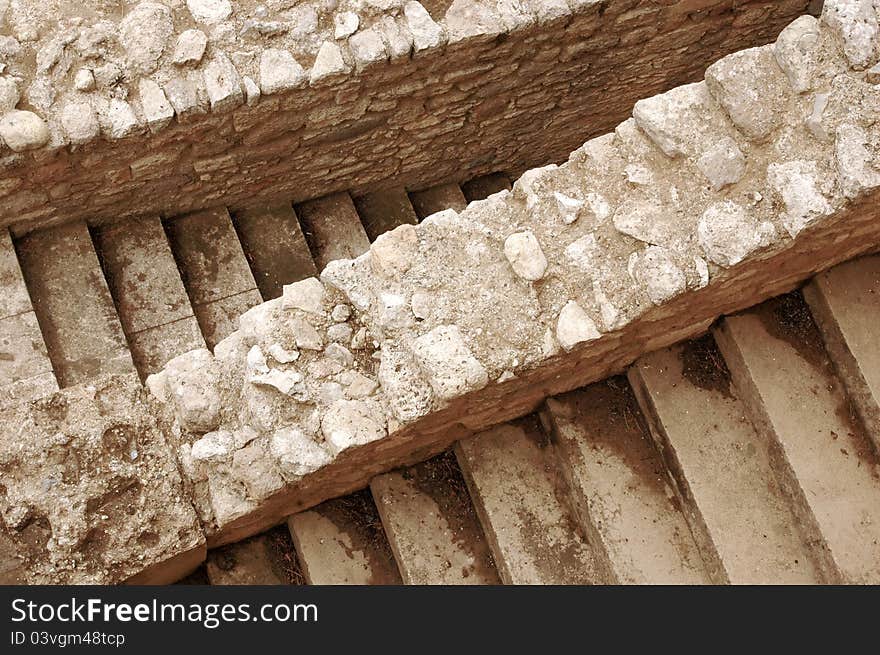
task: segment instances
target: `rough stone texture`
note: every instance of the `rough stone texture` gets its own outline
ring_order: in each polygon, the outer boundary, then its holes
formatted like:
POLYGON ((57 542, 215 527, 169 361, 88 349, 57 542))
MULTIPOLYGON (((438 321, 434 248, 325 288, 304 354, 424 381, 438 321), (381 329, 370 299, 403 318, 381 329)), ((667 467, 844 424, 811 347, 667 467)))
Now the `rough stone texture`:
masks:
POLYGON ((18 427, 0 442, 0 469, 3 481, 0 497, 0 580, 5 584, 50 584, 169 583, 191 572, 205 557, 205 540, 189 498, 185 491, 168 442, 151 409, 150 399, 135 375, 95 379, 92 384, 56 393, 35 402, 0 410, 0 422, 18 427))
MULTIPOLYGON (((630 119, 610 134, 588 141, 563 164, 528 172, 509 193, 498 193, 459 212, 443 211, 414 226, 402 225, 358 259, 330 262, 320 277, 325 292, 318 312, 283 306, 283 299, 266 302, 241 316, 238 330, 216 345, 215 352, 192 352, 147 381, 153 394, 165 404, 161 414, 175 427, 170 436, 211 544, 221 544, 253 534, 327 498, 360 488, 377 472, 425 458, 466 434, 530 412, 545 396, 576 388, 621 370, 640 355, 700 333, 714 318, 784 291, 818 271, 872 248, 878 242, 877 194, 865 176, 855 196, 843 193, 836 138, 820 139, 803 121, 812 112, 813 98, 792 93, 764 95, 775 129, 766 133, 741 132, 714 95, 697 119, 713 125, 695 127, 692 139, 703 143, 702 133, 727 134, 747 156, 742 178, 718 193, 697 173, 698 146, 689 142, 673 159, 630 119), (727 199, 739 202, 756 225, 772 224, 774 237, 729 268, 711 261, 699 238, 699 222, 708 208, 727 199), (503 251, 506 238, 527 229, 535 235, 549 264, 539 285, 517 277, 503 251), (556 334, 561 312, 573 301, 592 322, 598 335, 565 351, 556 334), (561 210, 556 193, 585 202, 580 217, 571 223, 561 210)), ((863 73, 848 71, 840 41, 823 27, 821 66, 815 78, 829 98, 821 119, 826 134, 837 135, 841 124, 852 124, 875 139, 878 88, 863 82, 863 73)), ((714 74, 729 83, 719 94, 742 88, 736 78, 741 56, 715 63, 714 74)), ((717 229, 709 242, 720 252, 739 253, 717 229)), ((774 56, 750 59, 754 65, 768 66, 788 84, 774 56)), ((863 164, 876 170, 873 157, 863 164)))
MULTIPOLYGON (((139 2, 124 9, 93 7, 87 19, 74 1, 15 4, 4 30, 0 134, 9 146, 0 152, 0 185, 17 187, 0 198, 0 225, 13 225, 17 234, 51 222, 81 219, 94 223, 147 214, 178 215, 223 202, 233 210, 282 200, 299 202, 344 189, 359 195, 381 185, 421 189, 441 181, 469 179, 496 170, 517 171, 564 158, 585 139, 612 128, 637 99, 697 79, 707 62, 738 49, 767 42, 808 4, 807 0, 752 1, 709 0, 580 2, 495 3, 471 0, 429 7, 434 18, 418 2, 369 4, 343 0, 332 9, 320 2, 259 4, 254 0, 192 0, 188 3, 139 2), (359 26, 351 36, 335 41, 333 15, 356 12, 359 26), (143 158, 162 158, 161 166, 144 172, 143 158)), ((855 34, 841 22, 840 34, 855 34)))

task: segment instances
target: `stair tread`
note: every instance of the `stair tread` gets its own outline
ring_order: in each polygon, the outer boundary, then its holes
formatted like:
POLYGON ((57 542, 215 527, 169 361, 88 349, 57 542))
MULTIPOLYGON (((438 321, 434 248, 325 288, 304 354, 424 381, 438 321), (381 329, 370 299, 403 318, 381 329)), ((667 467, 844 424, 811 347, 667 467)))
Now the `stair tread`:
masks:
POLYGON ((594 584, 604 582, 591 548, 578 532, 576 523, 564 506, 559 497, 561 480, 547 438, 534 416, 501 425, 459 442, 456 446, 456 454, 496 563, 501 580, 507 584, 594 584))
POLYGON ((420 221, 435 213, 448 209, 452 209, 459 213, 467 206, 467 201, 459 185, 452 183, 439 185, 422 190, 409 193, 413 207, 420 221))
POLYGON ((452 454, 448 453, 412 467, 378 476, 371 481, 371 489, 404 582, 408 584, 499 584, 499 579, 487 544, 467 493, 466 486, 452 454))
POLYGON ((310 510, 291 516, 287 521, 304 577, 309 584, 390 585, 401 584, 401 578, 374 506, 368 492, 360 492, 346 497, 328 501, 310 510))
POLYGON ((729 374, 711 338, 707 338, 677 345, 641 358, 630 368, 629 379, 687 508, 687 515, 713 578, 725 577, 732 583, 815 583, 821 580, 784 495, 774 476, 768 443, 760 437, 747 417, 745 407, 730 383, 729 374))
POLYGON ((664 463, 654 446, 629 385, 624 378, 614 378, 577 391, 547 399, 546 413, 554 428, 555 445, 568 480, 577 513, 582 524, 589 525, 598 538, 593 541, 603 545, 611 572, 619 582, 629 584, 699 584, 709 582, 706 570, 688 524, 666 474, 664 463))
POLYGON ((354 199, 356 208, 369 239, 373 241, 382 234, 404 224, 415 224, 419 221, 405 188, 401 187, 394 187, 366 194, 354 199))
POLYGON ((23 236, 18 245, 21 265, 52 363, 60 385, 66 387, 90 380, 102 374, 134 372, 134 366, 116 309, 99 262, 89 231, 85 223, 77 222, 23 236))
POLYGON ((847 262, 818 275, 804 288, 804 294, 823 336, 823 340, 848 393, 875 443, 876 449, 880 453, 880 349, 877 345, 880 340, 880 254, 847 262))
POLYGON ((263 300, 270 300, 281 296, 284 285, 317 275, 317 269, 296 215, 289 202, 275 205, 258 207, 242 210, 235 213, 233 220, 263 300))
POLYGON ((308 242, 317 268, 321 272, 330 261, 340 259, 354 259, 369 249, 369 240, 351 198, 348 193, 337 193, 297 205, 296 212, 300 219, 303 231, 308 242))
POLYGON ((775 440, 787 465, 778 468, 788 475, 792 494, 805 503, 832 558, 847 582, 880 583, 880 476, 875 455, 863 427, 851 413, 843 387, 837 378, 806 306, 797 294, 765 302, 756 308, 725 319, 716 337, 742 396, 746 399, 754 421, 769 440, 775 440))

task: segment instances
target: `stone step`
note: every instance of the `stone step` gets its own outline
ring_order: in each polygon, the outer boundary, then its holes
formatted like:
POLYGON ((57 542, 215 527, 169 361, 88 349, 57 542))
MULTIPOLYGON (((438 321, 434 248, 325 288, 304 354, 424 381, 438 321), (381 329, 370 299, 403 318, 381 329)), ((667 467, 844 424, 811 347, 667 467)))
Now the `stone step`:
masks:
POLYGON ((352 259, 369 250, 369 240, 351 198, 348 193, 337 193, 297 205, 296 210, 318 270, 322 271, 329 262, 338 259, 352 259))
POLYGON ((710 581, 705 567, 662 460, 653 442, 631 389, 625 378, 616 377, 571 393, 547 399, 541 420, 552 427, 555 447, 572 496, 572 506, 580 521, 606 560, 606 568, 616 582, 627 584, 702 584, 710 581))
POLYGON ((512 189, 512 184, 510 178, 502 173, 493 173, 469 180, 461 185, 461 189, 464 196, 468 202, 478 201, 486 198, 489 196, 502 191, 512 189))
POLYGON ((404 224, 417 224, 418 218, 406 190, 402 187, 395 187, 374 192, 355 198, 354 203, 368 237, 372 241, 382 234, 404 224))
POLYGON ((368 491, 364 490, 348 496, 328 501, 310 510, 291 516, 288 520, 288 525, 305 580, 308 584, 389 585, 400 585, 402 581, 376 509, 368 491))
POLYGON ((726 318, 715 332, 716 340, 730 368, 733 380, 763 438, 776 448, 777 473, 798 509, 800 524, 813 527, 817 552, 827 555, 825 566, 844 582, 876 584, 880 581, 880 478, 877 459, 864 429, 850 408, 845 392, 824 349, 820 335, 800 294, 794 293, 767 302, 749 311, 726 318))
POLYGON ((500 578, 506 584, 595 584, 607 581, 600 570, 592 549, 579 532, 577 523, 560 499, 565 497, 564 483, 547 436, 534 416, 501 425, 459 442, 455 451, 472 499, 494 557, 500 578))
POLYGON ((20 267, 10 235, 6 229, 0 229, 0 404, 35 398, 54 391, 58 388, 45 345, 20 267))
POLYGON ((281 296, 284 285, 317 275, 317 269, 297 217, 289 203, 239 210, 233 216, 233 221, 263 300, 270 300, 281 296))
POLYGON ((238 316, 263 301, 229 215, 225 208, 215 208, 172 219, 166 223, 166 230, 178 267, 207 346, 211 348, 237 328, 238 316))
POLYGON ((267 532, 245 540, 218 548, 209 552, 206 564, 206 572, 211 585, 280 585, 303 584, 304 581, 289 532, 286 526, 279 526, 267 532))
POLYGON ((206 347, 159 216, 146 218, 101 226, 93 234, 96 248, 138 371, 143 379, 161 369, 171 358, 193 349, 206 347))
POLYGON ((101 268, 88 227, 82 221, 27 234, 17 242, 17 248, 22 269, 56 377, 61 387, 69 387, 105 374, 134 372, 135 368, 114 303, 101 268))
POLYGON ((878 452, 880 452, 880 344, 880 255, 873 255, 842 264, 817 276, 804 288, 803 293, 823 337, 826 348, 834 363, 837 371, 878 452))
POLYGON ((810 555, 811 549, 803 538, 786 496, 774 477, 772 453, 768 441, 756 432, 732 383, 723 359, 711 336, 677 345, 641 358, 629 370, 628 377, 659 449, 675 482, 678 494, 710 574, 715 582, 748 583, 816 583, 824 580, 810 555))
POLYGON ((370 487, 403 580, 405 584, 498 584, 499 580, 489 548, 470 500, 466 486, 453 454, 449 452, 412 467, 378 476, 371 481, 370 487))
POLYGON ((467 206, 467 201, 459 186, 453 183, 440 185, 419 191, 410 192, 409 196, 415 211, 420 221, 433 214, 448 209, 452 209, 459 213, 467 206))

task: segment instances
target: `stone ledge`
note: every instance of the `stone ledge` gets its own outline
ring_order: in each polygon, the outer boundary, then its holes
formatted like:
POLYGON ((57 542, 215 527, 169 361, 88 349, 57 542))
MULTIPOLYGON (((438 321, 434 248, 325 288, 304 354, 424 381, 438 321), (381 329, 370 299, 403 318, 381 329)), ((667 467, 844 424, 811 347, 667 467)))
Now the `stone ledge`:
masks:
MULTIPOLYGON (((241 317, 239 330, 214 348, 183 354, 146 382, 153 396, 149 407, 175 451, 184 482, 212 547, 256 533, 309 506, 364 486, 374 474, 430 456, 465 435, 533 411, 545 397, 577 388, 621 371, 639 356, 703 332, 717 318, 789 290, 819 271, 880 245, 880 90, 863 67, 863 52, 845 48, 847 30, 803 17, 782 32, 777 44, 736 53, 710 66, 706 80, 645 101, 612 133, 587 142, 562 165, 527 171, 509 191, 469 205, 461 214, 450 210, 384 234, 359 259, 331 262, 320 275, 286 287, 283 297, 256 307, 241 317)), ((30 405, 15 411, 17 425, 30 410, 30 405)), ((123 420, 125 407, 109 412, 123 420)))
MULTIPOLYGON (((235 208, 278 199, 302 201, 339 190, 360 190, 380 184, 421 187, 454 176, 474 176, 500 169, 517 172, 539 163, 562 160, 585 138, 612 129, 637 99, 698 78, 704 61, 773 39, 784 24, 806 8, 808 0, 733 2, 729 0, 536 2, 513 3, 524 10, 514 17, 510 3, 456 0, 436 23, 417 2, 365 2, 356 33, 336 39, 327 26, 334 13, 311 2, 283 10, 284 2, 198 2, 227 7, 233 13, 209 24, 187 3, 164 1, 138 3, 116 26, 116 17, 85 21, 76 17, 76 7, 65 1, 60 16, 42 16, 42 4, 28 4, 29 21, 12 21, 13 36, 0 37, 0 63, 6 62, 6 75, 0 82, 0 132, 9 147, 0 161, 0 227, 10 225, 16 233, 76 219, 98 222, 146 214, 174 215, 222 203, 235 208), (313 28, 274 15, 289 13, 324 16, 313 28), (137 31, 122 28, 149 19, 170 27, 137 31)), ((357 3, 344 0, 335 12, 344 15, 357 3)))

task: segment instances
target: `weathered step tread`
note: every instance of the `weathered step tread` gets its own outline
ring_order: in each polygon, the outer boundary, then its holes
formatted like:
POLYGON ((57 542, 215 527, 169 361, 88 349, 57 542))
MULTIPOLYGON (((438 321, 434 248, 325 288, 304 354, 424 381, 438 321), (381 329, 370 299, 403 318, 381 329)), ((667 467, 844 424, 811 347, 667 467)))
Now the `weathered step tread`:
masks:
POLYGON ((316 275, 317 270, 295 212, 289 202, 277 205, 252 208, 238 211, 233 215, 233 221, 263 300, 270 300, 282 296, 283 286, 316 275))
POLYGON ((458 212, 462 211, 467 205, 467 201, 458 184, 451 183, 431 187, 420 191, 409 192, 409 196, 415 211, 420 221, 435 213, 448 209, 452 209, 458 212))
POLYGON ((148 217, 98 227, 93 231, 96 248, 102 263, 108 285, 115 301, 125 333, 130 335, 193 315, 189 300, 159 217, 148 217))
POLYGON ((612 378, 577 391, 548 399, 542 416, 553 426, 555 446, 574 501, 573 505, 581 524, 591 527, 592 543, 601 544, 610 571, 616 581, 627 584, 702 584, 710 581, 698 549, 666 473, 664 464, 652 441, 634 396, 625 378, 612 378))
POLYGON ((382 234, 404 224, 416 224, 418 219, 409 197, 405 189, 401 187, 395 187, 366 194, 354 199, 354 203, 368 237, 372 241, 382 234))
POLYGON ((629 369, 629 379, 653 435, 675 480, 694 534, 714 581, 738 583, 816 583, 822 580, 784 494, 774 477, 770 446, 756 431, 746 416, 746 411, 730 381, 729 373, 713 340, 707 337, 674 346, 641 358, 629 369))
POLYGON ((129 342, 136 366, 142 378, 159 371, 173 358, 188 351, 206 347, 206 342, 195 316, 190 316, 171 323, 144 330, 130 337, 129 342))
POLYGON ((227 209, 215 208, 175 218, 166 223, 166 231, 186 289, 207 345, 211 348, 236 329, 238 316, 263 301, 227 209))
POLYGON ((260 535, 210 551, 206 564, 206 572, 211 585, 302 585, 304 581, 289 532, 286 526, 279 526, 260 535))
POLYGON ((880 344, 880 255, 873 255, 845 263, 818 275, 804 289, 804 296, 811 309, 829 353, 855 407, 874 442, 876 449, 880 452, 880 344))
POLYGON ((90 380, 102 374, 134 372, 134 366, 116 309, 97 257, 89 231, 85 223, 77 222, 25 235, 17 244, 22 269, 56 375, 61 386, 66 387, 90 380))
POLYGON ((505 584, 594 584, 604 582, 591 548, 579 533, 576 523, 566 510, 562 501, 562 482, 549 441, 534 416, 501 425, 456 444, 456 455, 493 554, 500 577, 505 584))
POLYGON ((0 319, 31 311, 33 308, 13 244, 8 230, 0 227, 0 319))
POLYGON ((489 548, 468 495, 466 486, 453 454, 449 452, 415 466, 378 476, 371 481, 371 490, 404 582, 408 584, 496 584, 500 582, 489 548))
POLYGON ((512 185, 510 179, 505 174, 499 173, 493 173, 482 176, 469 180, 461 185, 461 189, 464 196, 468 202, 482 200, 496 193, 511 189, 512 185))
POLYGON ((769 301, 751 310, 725 319, 716 331, 716 339, 730 368, 734 382, 746 402, 753 421, 765 438, 778 446, 780 463, 776 467, 793 499, 801 506, 801 523, 816 527, 817 551, 823 542, 830 550, 829 569, 840 573, 845 582, 877 584, 880 580, 880 479, 876 457, 863 427, 851 411, 843 388, 824 349, 820 335, 800 294, 793 293, 769 301))
POLYGON ((113 297, 138 370, 143 378, 157 371, 173 357, 189 350, 205 347, 205 342, 198 327, 189 298, 185 289, 161 221, 157 216, 98 227, 94 232, 95 243, 111 293, 113 297))
POLYGON ((331 261, 339 259, 354 259, 369 249, 369 240, 351 198, 348 193, 337 193, 297 205, 296 212, 300 219, 303 230, 319 272, 331 261))
POLYGON ((0 319, 0 388, 53 372, 36 316, 33 310, 23 313, 0 319))
POLYGON ((310 510, 291 516, 287 521, 295 546, 303 575, 307 584, 400 585, 402 581, 376 509, 367 490, 326 502, 310 510))

